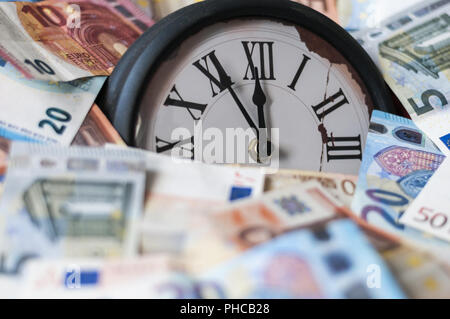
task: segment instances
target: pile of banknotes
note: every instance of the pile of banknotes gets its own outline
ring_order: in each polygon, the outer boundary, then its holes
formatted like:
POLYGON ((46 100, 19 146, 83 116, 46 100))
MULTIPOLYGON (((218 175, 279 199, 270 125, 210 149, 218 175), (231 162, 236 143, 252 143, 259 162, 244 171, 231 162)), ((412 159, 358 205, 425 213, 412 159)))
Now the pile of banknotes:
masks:
POLYGON ((351 33, 371 56, 409 118, 378 111, 373 112, 359 176, 291 170, 268 171, 263 168, 177 162, 168 157, 127 146, 94 101, 107 77, 128 47, 152 24, 172 12, 196 0, 47 0, 43 8, 32 2, 4 2, 0 0, 0 203, 0 298, 450 298, 450 159, 445 159, 450 153, 450 17, 450 0, 406 1, 362 0, 297 0, 327 15, 351 33), (76 23, 86 8, 86 29, 102 22, 103 36, 80 37, 65 26, 76 23), (41 24, 54 24, 51 35, 26 15, 39 15, 41 24), (110 36, 122 44, 111 46, 110 36))

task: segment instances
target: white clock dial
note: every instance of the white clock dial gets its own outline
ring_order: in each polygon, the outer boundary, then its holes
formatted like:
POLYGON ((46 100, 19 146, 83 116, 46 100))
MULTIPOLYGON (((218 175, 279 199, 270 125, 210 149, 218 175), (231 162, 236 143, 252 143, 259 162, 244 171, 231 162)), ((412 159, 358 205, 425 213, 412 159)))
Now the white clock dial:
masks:
POLYGON ((307 30, 284 23, 263 19, 237 19, 227 22, 217 23, 182 41, 172 55, 163 62, 149 82, 142 99, 136 138, 139 144, 157 152, 170 155, 176 150, 182 156, 204 161, 229 162, 238 160, 238 153, 248 153, 254 148, 250 144, 262 145, 265 131, 273 141, 272 154, 279 154, 279 167, 321 171, 327 171, 356 174, 359 169, 369 124, 369 117, 371 101, 364 89, 358 76, 349 63, 327 42, 307 30), (249 129, 250 134, 245 144, 235 145, 233 154, 229 154, 227 129, 249 129), (218 147, 208 134, 211 128, 222 132, 223 153, 208 152, 207 145, 218 147), (174 133, 178 128, 184 128, 191 133, 187 136, 177 137, 174 133), (274 141, 269 133, 278 129, 278 140, 274 141), (193 130, 200 122, 203 132, 193 130))

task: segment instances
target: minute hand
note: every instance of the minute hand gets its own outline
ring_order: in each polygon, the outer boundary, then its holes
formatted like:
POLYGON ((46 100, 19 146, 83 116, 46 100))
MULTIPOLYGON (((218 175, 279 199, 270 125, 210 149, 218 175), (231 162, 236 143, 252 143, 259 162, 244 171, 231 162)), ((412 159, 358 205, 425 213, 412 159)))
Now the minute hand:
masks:
POLYGON ((239 98, 232 87, 233 81, 232 83, 231 77, 227 75, 225 71, 222 67, 218 67, 217 70, 219 74, 219 82, 223 88, 227 89, 230 93, 234 100, 244 117, 251 128, 255 130, 258 139, 259 133, 258 129, 257 127, 241 102, 239 98))
POLYGON ((257 127, 253 121, 243 105, 236 94, 234 90, 231 86, 228 86, 227 88, 234 100, 244 117, 248 123, 250 127, 256 131, 257 136, 259 135, 259 131, 257 127))

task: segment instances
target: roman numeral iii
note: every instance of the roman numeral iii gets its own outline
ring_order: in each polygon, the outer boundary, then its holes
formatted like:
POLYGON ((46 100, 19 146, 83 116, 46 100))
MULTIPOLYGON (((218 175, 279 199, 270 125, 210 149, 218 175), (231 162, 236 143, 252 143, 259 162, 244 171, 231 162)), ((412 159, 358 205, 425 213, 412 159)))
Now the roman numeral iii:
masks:
POLYGON ((338 160, 342 160, 357 159, 362 160, 361 137, 360 135, 353 137, 334 137, 332 133, 327 139, 326 147, 327 155, 327 161, 338 160))

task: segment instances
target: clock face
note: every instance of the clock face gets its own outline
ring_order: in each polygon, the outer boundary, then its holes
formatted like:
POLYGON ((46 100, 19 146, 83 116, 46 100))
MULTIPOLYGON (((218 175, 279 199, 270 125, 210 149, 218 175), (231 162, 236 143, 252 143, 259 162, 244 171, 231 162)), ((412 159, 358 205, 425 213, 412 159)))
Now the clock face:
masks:
POLYGON ((137 145, 163 154, 174 155, 207 162, 228 163, 268 163, 275 154, 280 168, 285 168, 357 174, 361 161, 373 103, 361 79, 350 63, 329 43, 312 32, 301 27, 271 19, 241 18, 213 24, 177 44, 175 49, 164 60, 145 85, 140 103, 135 138, 137 145))

